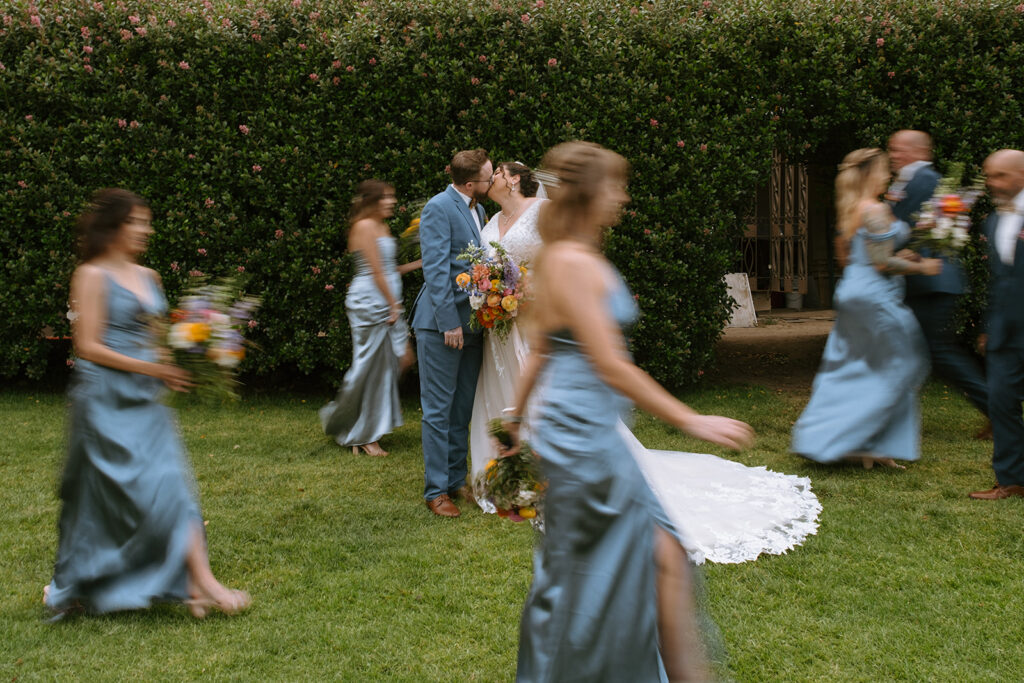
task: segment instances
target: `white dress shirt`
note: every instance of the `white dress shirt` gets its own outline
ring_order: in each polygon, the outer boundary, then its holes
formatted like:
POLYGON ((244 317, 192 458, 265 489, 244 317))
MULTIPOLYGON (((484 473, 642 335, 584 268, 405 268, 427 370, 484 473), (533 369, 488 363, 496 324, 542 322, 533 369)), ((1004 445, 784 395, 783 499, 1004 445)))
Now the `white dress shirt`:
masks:
POLYGON ((995 237, 995 246, 1000 259, 1006 265, 1013 266, 1018 237, 1024 224, 1024 189, 1015 196, 1011 205, 1004 211, 1000 211, 995 237))
MULTIPOLYGON (((482 229, 479 214, 475 209, 471 207, 469 212, 472 214, 478 233, 480 233, 482 229)), ((463 193, 456 188, 455 189, 469 208, 472 198, 463 193)))

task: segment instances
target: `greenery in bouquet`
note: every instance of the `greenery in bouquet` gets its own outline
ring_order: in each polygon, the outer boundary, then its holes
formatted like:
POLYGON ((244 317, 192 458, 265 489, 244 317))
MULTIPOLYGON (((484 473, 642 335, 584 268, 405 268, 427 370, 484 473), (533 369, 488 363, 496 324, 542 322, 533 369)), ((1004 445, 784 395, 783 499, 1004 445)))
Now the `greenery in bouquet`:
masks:
POLYGON ((923 204, 913 231, 909 247, 915 251, 927 249, 934 255, 940 255, 955 258, 959 257, 968 242, 971 224, 970 212, 973 206, 984 191, 984 181, 980 178, 976 178, 969 187, 960 187, 964 167, 963 163, 950 164, 948 173, 938 184, 932 198, 923 204))
POLYGON ((471 328, 492 331, 502 339, 507 338, 513 323, 526 304, 528 271, 524 266, 518 265, 498 242, 490 242, 495 252, 490 255, 486 248, 471 243, 457 258, 466 261, 472 266, 469 271, 458 274, 455 279, 456 285, 469 294, 470 305, 474 313, 470 320, 471 328))
MULTIPOLYGON (((503 456, 490 460, 479 475, 474 487, 478 494, 495 505, 499 516, 515 521, 531 520, 535 525, 542 524, 543 495, 547 484, 542 478, 538 459, 526 442, 520 442, 518 451, 511 455, 503 456)), ((488 424, 488 431, 502 451, 512 446, 510 433, 505 429, 500 418, 494 418, 488 424)))
POLYGON ((194 393, 202 399, 233 400, 238 398, 236 372, 239 364, 244 358, 247 344, 242 331, 255 325, 252 317, 260 302, 257 297, 244 295, 245 276, 235 275, 213 280, 201 276, 192 281, 168 317, 157 322, 160 328, 160 337, 170 350, 175 364, 190 372, 195 386, 194 393))

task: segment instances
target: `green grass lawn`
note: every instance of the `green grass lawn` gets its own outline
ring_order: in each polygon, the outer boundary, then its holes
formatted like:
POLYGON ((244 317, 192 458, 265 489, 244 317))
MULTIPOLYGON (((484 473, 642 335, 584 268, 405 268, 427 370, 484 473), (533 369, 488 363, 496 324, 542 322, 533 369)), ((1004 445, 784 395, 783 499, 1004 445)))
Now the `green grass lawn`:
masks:
MULTIPOLYGON (((63 456, 65 404, 63 394, 0 391, 0 491, 0 677, 7 679, 152 679, 510 681, 514 677, 519 611, 530 580, 532 529, 471 510, 457 521, 430 516, 421 499, 422 475, 417 404, 406 402, 406 425, 384 441, 389 458, 358 457, 332 444, 320 432, 315 410, 322 401, 294 396, 253 398, 225 408, 185 407, 179 419, 197 473, 215 573, 227 584, 251 591, 255 604, 244 616, 192 620, 181 606, 47 624, 40 596, 51 575, 56 539, 56 484, 63 456)), ((1018 680, 1024 623, 1018 611, 1024 582, 1024 501, 977 502, 966 499, 967 491, 991 486, 990 444, 970 439, 982 421, 964 400, 933 383, 924 394, 924 457, 905 472, 818 467, 787 453, 790 428, 807 398, 805 393, 770 392, 760 388, 705 388, 683 397, 697 409, 749 420, 758 432, 757 446, 733 459, 810 477, 824 507, 819 533, 790 553, 739 565, 706 565, 703 572, 710 612, 721 630, 728 657, 721 676, 742 681, 1018 680)), ((704 446, 646 417, 638 418, 636 433, 648 447, 708 451, 704 446)))

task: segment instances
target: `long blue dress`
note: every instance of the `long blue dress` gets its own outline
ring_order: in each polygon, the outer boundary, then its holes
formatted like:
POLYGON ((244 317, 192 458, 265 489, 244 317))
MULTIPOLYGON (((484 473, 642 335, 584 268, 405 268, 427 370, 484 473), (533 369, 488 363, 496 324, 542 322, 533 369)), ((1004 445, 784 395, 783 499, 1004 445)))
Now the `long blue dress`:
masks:
MULTIPOLYGON (((122 371, 78 359, 70 389, 69 448, 60 490, 59 541, 54 573, 46 604, 57 611, 79 604, 92 611, 105 612, 149 607, 154 601, 180 601, 188 598, 186 556, 193 533, 202 529, 202 520, 195 493, 195 484, 172 411, 159 400, 165 389, 162 381, 149 376, 122 371)), ((155 361, 155 348, 146 316, 164 314, 168 308, 161 289, 150 279, 151 302, 147 305, 107 275, 107 325, 102 337, 106 346, 127 356, 155 361)))
MULTIPOLYGON (((521 619, 517 680, 533 682, 604 681, 653 681, 666 680, 658 648, 654 550, 656 525, 676 535, 616 427, 631 407, 629 401, 599 378, 587 356, 566 331, 549 337, 551 350, 538 391, 538 404, 530 441, 540 457, 549 484, 545 500, 545 532, 535 553, 533 581, 521 619)), ((608 309, 620 326, 635 321, 638 309, 621 278, 609 295, 608 309)))
POLYGON ((910 309, 903 303, 904 283, 902 276, 883 273, 876 269, 868 251, 868 244, 891 241, 896 245, 904 243, 909 235, 909 227, 900 220, 883 231, 871 232, 863 226, 851 238, 849 260, 834 296, 836 319, 834 327, 828 338, 809 402, 793 429, 791 447, 794 452, 821 463, 834 463, 850 453, 865 452, 884 457, 910 461, 919 459, 920 421, 918 392, 929 372, 928 350, 919 325, 910 309))
MULTIPOLYGON (((345 447, 373 443, 403 424, 398 390, 399 360, 406 350, 409 329, 400 317, 393 325, 388 325, 389 305, 374 281, 371 267, 361 253, 356 251, 353 256, 357 270, 347 292, 345 303, 352 336, 353 359, 335 399, 319 410, 323 431, 345 447)), ((381 266, 393 297, 400 301, 403 283, 396 264, 396 240, 392 237, 378 237, 376 241, 381 266)))

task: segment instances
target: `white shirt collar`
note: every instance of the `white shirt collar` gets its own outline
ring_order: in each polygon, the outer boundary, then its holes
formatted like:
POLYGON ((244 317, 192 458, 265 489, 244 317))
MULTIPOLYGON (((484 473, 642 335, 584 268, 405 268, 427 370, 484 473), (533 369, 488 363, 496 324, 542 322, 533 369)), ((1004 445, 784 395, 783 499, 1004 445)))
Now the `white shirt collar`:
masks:
POLYGON ((925 160, 919 160, 910 163, 901 168, 896 179, 903 182, 909 182, 920 168, 931 165, 932 162, 925 160))
POLYGON ((473 198, 465 194, 460 191, 453 185, 453 189, 458 193, 466 204, 468 206, 473 198))
POLYGON ((1020 214, 1024 214, 1024 189, 1015 196, 1013 201, 1013 205, 1015 212, 1020 214))

